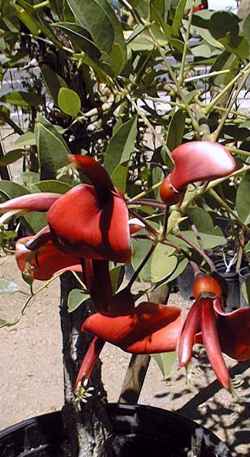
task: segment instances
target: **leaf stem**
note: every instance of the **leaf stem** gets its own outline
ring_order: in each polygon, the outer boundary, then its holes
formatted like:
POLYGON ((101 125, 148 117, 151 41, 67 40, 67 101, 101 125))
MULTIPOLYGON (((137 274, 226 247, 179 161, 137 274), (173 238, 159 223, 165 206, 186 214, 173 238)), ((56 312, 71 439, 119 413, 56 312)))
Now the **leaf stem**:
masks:
POLYGON ((200 255, 206 262, 208 264, 211 271, 212 272, 216 270, 214 263, 210 258, 204 251, 204 250, 188 239, 181 233, 180 232, 177 234, 175 234, 176 237, 183 241, 187 244, 194 250, 200 254, 200 255))

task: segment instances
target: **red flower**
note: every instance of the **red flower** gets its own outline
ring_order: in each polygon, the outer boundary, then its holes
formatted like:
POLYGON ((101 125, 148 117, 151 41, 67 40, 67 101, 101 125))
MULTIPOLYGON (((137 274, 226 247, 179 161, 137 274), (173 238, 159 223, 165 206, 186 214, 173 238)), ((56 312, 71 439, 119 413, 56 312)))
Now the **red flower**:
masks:
POLYGON ((180 314, 181 312, 179 308, 171 306, 166 306, 148 302, 143 302, 133 309, 127 315, 109 316, 98 313, 92 315, 85 320, 81 329, 92 333, 99 338, 115 345, 127 352, 145 354, 166 352, 175 350, 177 338, 181 328, 180 314))
POLYGON ((32 241, 34 237, 30 236, 18 240, 16 244, 16 251, 15 253, 18 266, 21 271, 32 279, 43 280, 49 280, 54 274, 63 269, 70 269, 75 271, 75 267, 80 264, 80 259, 59 249, 50 241, 41 246, 38 250, 34 251, 29 250, 26 246, 27 243, 32 241))
POLYGON ((191 359, 192 355, 192 347, 195 342, 202 342, 205 346, 210 363, 218 379, 226 389, 230 389, 231 385, 230 375, 222 354, 223 352, 235 359, 241 361, 250 359, 250 308, 242 308, 230 313, 224 313, 223 308, 222 290, 218 281, 210 276, 207 275, 203 276, 198 276, 194 283, 193 291, 196 299, 187 316, 180 334, 178 345, 178 356, 180 366, 187 366, 191 359))
POLYGON ((180 200, 182 194, 188 184, 200 181, 206 181, 226 176, 232 173, 236 169, 236 164, 230 153, 221 144, 205 141, 193 141, 179 146, 172 152, 172 158, 175 165, 172 171, 164 180, 160 188, 160 193, 162 200, 168 204, 175 203, 180 200))
MULTIPOLYGON (((80 184, 63 195, 57 194, 43 193, 27 195, 10 200, 0 205, 0 212, 6 212, 11 210, 40 211, 48 211, 49 234, 46 235, 46 243, 51 240, 64 251, 78 257, 85 257, 111 260, 119 262, 129 262, 131 255, 127 205, 123 197, 114 187, 110 178, 103 167, 94 159, 88 156, 75 155, 70 158, 77 166, 81 167, 92 184, 80 184)), ((44 243, 43 233, 38 234, 28 247, 33 251, 44 243)))
POLYGON ((85 174, 91 181, 93 185, 85 184, 81 184, 66 193, 51 206, 48 212, 48 221, 51 231, 53 239, 64 249, 81 257, 86 257, 98 259, 106 259, 121 262, 128 262, 131 256, 129 226, 128 225, 128 212, 126 204, 123 197, 114 187, 109 176, 101 165, 90 156, 72 156, 72 160, 83 169, 85 174))

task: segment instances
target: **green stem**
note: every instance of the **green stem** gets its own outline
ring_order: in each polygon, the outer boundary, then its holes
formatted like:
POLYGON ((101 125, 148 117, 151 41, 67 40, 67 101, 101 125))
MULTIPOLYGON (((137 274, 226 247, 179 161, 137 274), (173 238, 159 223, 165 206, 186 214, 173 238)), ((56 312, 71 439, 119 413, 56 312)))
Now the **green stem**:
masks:
POLYGON ((44 0, 43 2, 33 5, 32 9, 33 8, 35 10, 37 10, 45 7, 50 5, 50 1, 48 0, 44 0))
POLYGON ((231 89, 237 81, 241 79, 241 77, 245 75, 245 73, 249 74, 250 72, 250 63, 236 75, 224 88, 210 103, 207 107, 205 111, 205 114, 209 114, 217 104, 220 99, 226 95, 230 88, 231 89))
POLYGON ((159 181, 159 182, 155 184, 149 189, 142 192, 129 199, 129 203, 131 203, 138 200, 142 198, 152 191, 153 190, 157 189, 158 188, 159 188, 162 183, 162 181, 159 181))
POLYGON ((221 120, 216 130, 211 136, 212 141, 217 141, 225 122, 234 104, 238 97, 248 78, 250 73, 250 68, 249 71, 243 76, 241 81, 239 84, 237 89, 231 98, 231 99, 225 112, 221 119, 221 120))
POLYGON ((179 234, 175 234, 175 236, 183 241, 187 244, 194 250, 199 253, 202 258, 203 256, 203 258, 209 266, 209 267, 212 272, 216 270, 214 263, 204 251, 204 250, 199 247, 185 237, 182 233, 177 233, 179 234))
POLYGON ((187 53, 189 44, 189 40, 192 23, 193 11, 194 4, 194 0, 192 0, 190 7, 189 17, 188 22, 186 36, 185 38, 183 51, 182 56, 182 60, 180 70, 179 78, 177 80, 179 89, 182 84, 183 84, 184 76, 186 61, 187 53))
POLYGON ((225 209, 225 211, 232 215, 233 217, 244 230, 245 231, 250 232, 250 228, 245 225, 230 206, 225 202, 225 200, 220 197, 214 189, 209 189, 209 194, 218 202, 221 207, 225 209))

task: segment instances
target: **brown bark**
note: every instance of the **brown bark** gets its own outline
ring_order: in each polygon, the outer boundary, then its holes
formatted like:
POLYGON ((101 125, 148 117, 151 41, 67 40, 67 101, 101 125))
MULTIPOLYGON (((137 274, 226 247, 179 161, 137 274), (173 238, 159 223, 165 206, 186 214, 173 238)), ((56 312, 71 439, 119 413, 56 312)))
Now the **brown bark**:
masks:
POLYGON ((91 338, 80 332, 80 325, 89 310, 80 306, 77 310, 72 313, 68 313, 67 308, 67 303, 68 295, 71 289, 79 287, 71 273, 65 274, 61 282, 61 304, 60 308, 63 343, 64 378, 65 404, 63 410, 63 418, 68 440, 65 450, 65 455, 72 457, 109 457, 113 454, 109 446, 112 441, 112 432, 108 416, 106 410, 106 394, 103 387, 101 379, 101 363, 99 363, 94 371, 90 384, 94 387, 93 395, 86 403, 82 402, 76 402, 76 399, 73 388, 79 366, 91 338))

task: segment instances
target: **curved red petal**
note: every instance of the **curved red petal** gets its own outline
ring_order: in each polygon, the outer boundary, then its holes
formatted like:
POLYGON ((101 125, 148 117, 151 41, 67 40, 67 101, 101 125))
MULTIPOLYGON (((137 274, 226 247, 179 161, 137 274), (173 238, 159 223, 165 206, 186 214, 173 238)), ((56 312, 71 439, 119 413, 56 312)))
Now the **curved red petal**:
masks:
POLYGON ((87 155, 83 156, 78 154, 74 155, 69 155, 70 161, 78 168, 82 169, 84 173, 90 180, 96 188, 114 190, 113 184, 109 175, 101 164, 92 157, 87 155))
POLYGON ((39 193, 29 194, 14 198, 5 202, 0 204, 0 213, 8 211, 14 209, 22 209, 28 211, 42 211, 40 212, 48 211, 55 201, 59 199, 63 195, 54 193, 49 193, 43 192, 45 193, 39 193))
MULTIPOLYGON (((180 315, 180 309, 176 307, 160 305, 152 303, 144 302, 139 305, 135 310, 128 315, 118 316, 105 316, 99 313, 91 315, 83 324, 82 329, 90 332, 102 339, 118 346, 125 350, 136 348, 137 343, 141 341, 140 349, 141 353, 144 346, 144 351, 151 352, 162 352, 163 344, 162 333, 156 333, 161 329, 177 319, 180 315), (155 343, 150 345, 150 341, 155 343)), ((174 327, 171 334, 176 334, 176 328, 174 327)), ((168 347, 168 342, 166 338, 165 346, 168 347)))
POLYGON ((16 244, 16 259, 19 269, 23 272, 27 271, 27 273, 31 275, 33 279, 44 280, 50 279, 55 273, 64 268, 79 264, 79 258, 73 256, 63 252, 54 245, 52 241, 47 242, 36 251, 33 252, 26 247, 26 243, 32 240, 33 237, 26 237, 18 240, 16 244))
POLYGON ((223 312, 220 302, 216 299, 214 302, 214 309, 218 316, 217 325, 222 351, 231 357, 239 361, 245 361, 250 360, 250 308, 248 307, 238 309, 229 313, 223 312))
POLYGON ((103 201, 100 201, 99 196, 93 186, 80 184, 62 196, 50 209, 48 213, 48 222, 52 232, 58 242, 66 249, 82 257, 88 257, 98 259, 107 259, 119 262, 126 262, 130 260, 131 253, 128 220, 128 212, 126 204, 123 198, 120 194, 113 192, 109 192, 103 193, 103 201))
POLYGON ((178 358, 180 367, 186 366, 190 362, 192 355, 192 349, 194 342, 195 334, 200 331, 201 323, 201 306, 199 300, 193 304, 188 313, 183 326, 178 343, 178 358))
POLYGON ((209 299, 200 299, 202 320, 202 326, 201 324, 203 342, 206 348, 208 358, 215 373, 217 377, 220 382, 226 389, 230 389, 231 383, 229 372, 227 368, 222 354, 222 350, 218 333, 217 326, 216 315, 213 306, 213 300, 209 299))
POLYGON ((205 181, 229 175, 236 169, 236 162, 229 152, 220 144, 207 141, 195 141, 179 145, 172 153, 172 157, 176 165, 170 175, 172 185, 178 190, 180 190, 190 183, 200 181, 205 181))

